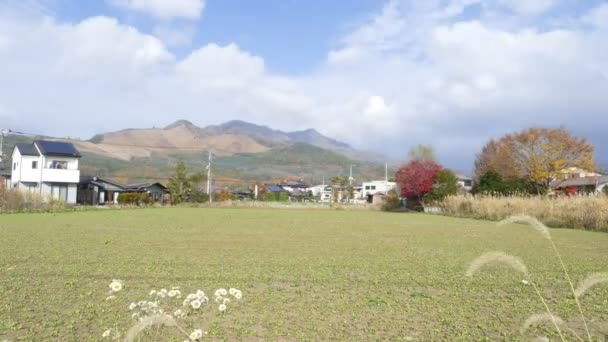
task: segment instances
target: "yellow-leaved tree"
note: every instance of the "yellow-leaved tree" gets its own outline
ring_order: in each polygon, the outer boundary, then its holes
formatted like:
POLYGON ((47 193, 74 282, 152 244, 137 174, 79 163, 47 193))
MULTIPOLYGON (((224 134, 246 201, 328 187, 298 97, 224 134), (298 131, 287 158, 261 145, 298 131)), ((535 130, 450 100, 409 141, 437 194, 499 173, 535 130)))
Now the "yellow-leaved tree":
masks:
POLYGON ((594 171, 596 167, 594 159, 594 147, 583 138, 575 137, 563 128, 554 129, 538 128, 531 128, 516 133, 508 134, 499 139, 488 142, 476 160, 476 172, 478 176, 489 171, 495 172, 505 179, 511 179, 522 178, 534 183, 548 187, 552 181, 565 179, 573 173, 594 171))

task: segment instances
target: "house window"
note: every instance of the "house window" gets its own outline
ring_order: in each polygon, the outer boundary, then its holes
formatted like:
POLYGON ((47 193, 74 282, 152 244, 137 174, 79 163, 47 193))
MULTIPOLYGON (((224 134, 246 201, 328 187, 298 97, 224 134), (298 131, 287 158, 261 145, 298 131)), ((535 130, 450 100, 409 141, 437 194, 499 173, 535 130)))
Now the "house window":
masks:
POLYGON ((370 186, 365 186, 365 190, 370 190, 370 186))
POLYGON ((375 186, 371 186, 371 190, 376 190, 376 186, 374 185, 375 186))
POLYGON ((67 169, 68 163, 65 161, 60 161, 55 160, 51 161, 49 168, 52 169, 67 169))
POLYGON ((13 165, 13 170, 16 170, 17 166, 17 162, 14 162, 13 165))
POLYGON ((37 169, 38 167, 38 161, 32 161, 32 169, 37 169))

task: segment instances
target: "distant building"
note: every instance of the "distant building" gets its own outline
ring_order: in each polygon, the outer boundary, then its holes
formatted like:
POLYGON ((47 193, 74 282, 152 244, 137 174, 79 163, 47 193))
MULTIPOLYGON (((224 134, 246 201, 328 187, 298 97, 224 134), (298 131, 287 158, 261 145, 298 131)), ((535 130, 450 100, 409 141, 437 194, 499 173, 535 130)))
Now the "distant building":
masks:
POLYGON ((458 178, 458 183, 459 187, 467 192, 471 192, 473 188, 473 180, 471 177, 465 176, 461 174, 456 174, 457 180, 458 178))
POLYGON ((373 202, 373 195, 386 195, 390 191, 396 189, 396 183, 383 180, 380 181, 363 182, 361 186, 361 198, 365 199, 369 202, 373 202))
POLYGON ((324 184, 320 185, 318 185, 310 187, 309 189, 314 197, 320 201, 323 202, 330 202, 332 197, 332 187, 328 185, 324 184))
POLYGON ((126 192, 125 186, 106 178, 98 177, 85 177, 87 176, 81 178, 78 188, 78 193, 77 200, 79 204, 89 205, 112 204, 118 204, 118 197, 120 193, 126 192))
POLYGON ((551 183, 551 188, 562 191, 576 193, 597 194, 601 194, 608 186, 608 176, 591 176, 589 177, 571 178, 561 181, 555 181, 551 183))
POLYGON ((127 192, 147 193, 150 197, 151 201, 156 202, 164 203, 166 194, 167 196, 170 192, 167 187, 160 183, 156 182, 157 183, 150 183, 132 184, 125 186, 126 193, 127 192))
POLYGON ((79 160, 82 156, 72 143, 38 140, 30 144, 15 144, 12 155, 11 178, 10 187, 37 193, 43 196, 51 196, 56 199, 62 200, 70 204, 75 204, 77 200, 77 189, 80 179, 79 160))

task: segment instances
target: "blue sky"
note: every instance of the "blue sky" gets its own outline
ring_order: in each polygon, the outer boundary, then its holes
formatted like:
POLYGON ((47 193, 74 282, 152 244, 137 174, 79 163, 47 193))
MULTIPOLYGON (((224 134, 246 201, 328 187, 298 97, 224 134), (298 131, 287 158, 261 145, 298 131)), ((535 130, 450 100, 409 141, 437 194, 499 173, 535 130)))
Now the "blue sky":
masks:
POLYGON ((608 138, 604 137, 608 119, 608 2, 600 0, 343 0, 337 1, 272 0, 0 0, 0 122, 8 128, 54 135, 88 138, 94 134, 131 127, 161 127, 182 118, 201 126, 239 119, 286 130, 314 129, 357 147, 403 158, 410 145, 433 144, 445 165, 470 170, 475 155, 489 138, 532 126, 565 127, 575 134, 586 137, 597 146, 599 160, 608 164, 608 138))

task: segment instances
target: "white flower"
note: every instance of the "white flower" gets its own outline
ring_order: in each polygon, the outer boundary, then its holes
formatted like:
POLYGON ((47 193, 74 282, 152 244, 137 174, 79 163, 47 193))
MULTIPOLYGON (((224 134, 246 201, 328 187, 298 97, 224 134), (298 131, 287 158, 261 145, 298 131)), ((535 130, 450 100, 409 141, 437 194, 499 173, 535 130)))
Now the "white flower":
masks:
POLYGON ((186 299, 191 300, 193 300, 197 298, 197 295, 195 294, 189 294, 186 298, 186 299))
POLYGON ((220 312, 224 312, 227 308, 228 307, 224 304, 220 304, 218 308, 218 309, 220 312))
POLYGON ((207 296, 204 296, 201 300, 201 302, 205 303, 205 304, 209 302, 209 300, 207 296))
POLYGON ((214 294, 215 294, 216 298, 218 296, 225 296, 229 293, 228 292, 226 289, 222 288, 218 289, 217 289, 214 294))
POLYGON ((231 300, 229 298, 225 298, 224 300, 223 298, 223 304, 229 303, 231 300))
POLYGON ((111 333, 111 329, 107 329, 107 330, 103 332, 102 336, 103 338, 107 338, 109 337, 111 333))
POLYGON ((237 291, 233 296, 238 300, 240 300, 242 297, 242 293, 241 291, 237 291))
POLYGON ((138 306, 137 304, 133 302, 133 304, 132 302, 129 306, 129 310, 133 310, 138 306))
POLYGON ((112 292, 119 292, 121 289, 122 291, 123 286, 120 280, 113 280, 110 284, 109 286, 112 292))
POLYGON ((201 302, 199 300, 195 300, 191 302, 191 305, 193 309, 199 309, 201 306, 201 302))
POLYGON ((529 282, 528 281, 524 279, 523 281, 522 279, 522 284, 527 285, 529 285, 529 282))
POLYGON ((151 296, 155 295, 156 294, 156 290, 151 290, 149 294, 151 296))
POLYGON ((200 290, 197 290, 196 295, 196 296, 198 299, 202 299, 205 295, 204 291, 200 290))
POLYGON ((185 299, 183 302, 183 306, 186 306, 190 304, 190 300, 189 299, 185 299))
POLYGON ((168 292, 168 296, 171 298, 178 296, 179 292, 178 290, 171 290, 168 292))
POLYGON ((217 303, 222 302, 224 298, 222 296, 218 296, 215 298, 215 302, 217 303))
POLYGON ((108 296, 105 300, 107 301, 115 299, 115 296, 113 295, 108 296))
POLYGON ((175 317, 180 318, 184 317, 185 315, 181 309, 179 309, 175 311, 174 314, 175 317))
POLYGON ((203 333, 201 329, 195 329, 190 335, 190 339, 193 340, 198 340, 203 337, 203 333))
POLYGON ((137 313, 133 313, 132 316, 132 318, 135 318, 140 315, 137 313))

